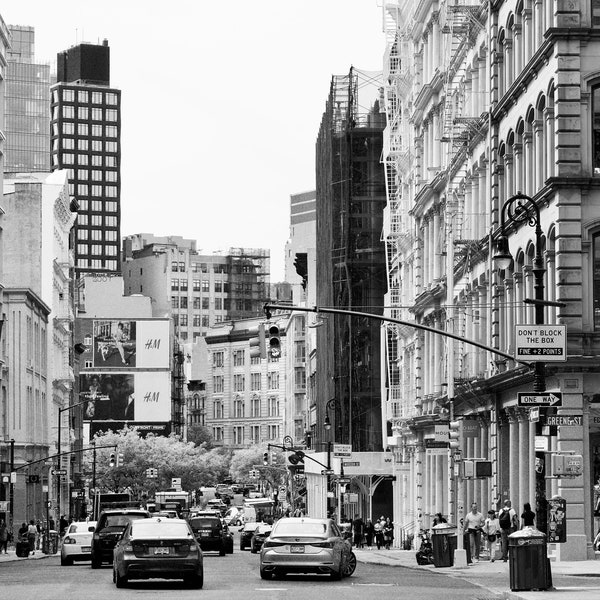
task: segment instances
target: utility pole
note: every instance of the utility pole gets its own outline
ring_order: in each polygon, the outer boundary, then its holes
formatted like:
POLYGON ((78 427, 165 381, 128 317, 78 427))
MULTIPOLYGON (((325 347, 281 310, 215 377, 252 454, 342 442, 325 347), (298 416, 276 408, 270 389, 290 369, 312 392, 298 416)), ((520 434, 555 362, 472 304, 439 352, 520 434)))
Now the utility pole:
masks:
POLYGON ((10 481, 9 488, 10 524, 9 528, 12 532, 13 527, 14 515, 14 481, 16 477, 15 466, 14 448, 15 444, 15 440, 11 437, 10 444, 10 481))

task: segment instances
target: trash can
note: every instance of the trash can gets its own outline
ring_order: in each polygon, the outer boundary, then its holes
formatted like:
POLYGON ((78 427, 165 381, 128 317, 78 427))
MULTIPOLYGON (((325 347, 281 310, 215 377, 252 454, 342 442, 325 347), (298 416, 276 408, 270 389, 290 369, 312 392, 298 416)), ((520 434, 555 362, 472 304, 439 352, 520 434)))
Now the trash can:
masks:
POLYGON ((456 526, 445 523, 440 523, 432 528, 432 541, 433 561, 435 567, 446 567, 453 566, 454 552, 457 546, 456 526))
POLYGON ((514 591, 531 590, 546 590, 552 586, 550 564, 547 555, 546 535, 534 527, 526 527, 508 536, 510 589, 514 591))
POLYGON ((44 531, 42 542, 42 552, 45 554, 55 554, 58 549, 58 541, 59 537, 58 532, 54 530, 50 530, 49 532, 44 531))

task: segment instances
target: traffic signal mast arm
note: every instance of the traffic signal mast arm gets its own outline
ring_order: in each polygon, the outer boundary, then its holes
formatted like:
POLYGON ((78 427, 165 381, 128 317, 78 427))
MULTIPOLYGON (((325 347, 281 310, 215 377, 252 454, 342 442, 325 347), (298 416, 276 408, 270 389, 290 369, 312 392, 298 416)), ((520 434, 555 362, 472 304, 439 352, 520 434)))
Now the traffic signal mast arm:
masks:
POLYGON ((284 446, 273 444, 268 444, 268 448, 278 448, 283 450, 283 451, 295 453, 299 460, 303 460, 306 458, 311 460, 319 465, 325 469, 329 470, 331 468, 316 459, 308 455, 301 451, 297 451, 292 448, 284 446))
POLYGON ((41 462, 44 462, 50 459, 60 457, 58 456, 65 455, 74 454, 78 453, 97 449, 112 448, 116 448, 116 445, 99 445, 95 446, 65 452, 65 451, 58 453, 39 459, 29 462, 19 466, 14 466, 14 471, 22 469, 41 462))
POLYGON ((535 363, 524 361, 513 356, 498 349, 490 347, 480 343, 449 332, 419 324, 381 315, 350 310, 333 308, 294 306, 296 305, 266 303, 263 307, 266 314, 267 318, 271 317, 271 309, 276 310, 282 310, 298 312, 312 312, 317 313, 340 314, 375 319, 381 321, 394 323, 426 331, 455 339, 516 362, 527 366, 531 368, 535 366, 535 363))

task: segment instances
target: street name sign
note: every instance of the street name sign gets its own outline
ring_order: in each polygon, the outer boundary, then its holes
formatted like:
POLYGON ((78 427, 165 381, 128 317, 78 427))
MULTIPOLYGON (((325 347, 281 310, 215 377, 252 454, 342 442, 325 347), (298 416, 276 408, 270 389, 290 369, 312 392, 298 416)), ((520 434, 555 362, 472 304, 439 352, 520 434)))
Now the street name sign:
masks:
POLYGON ((358 467, 360 466, 360 462, 358 461, 344 461, 346 462, 342 462, 342 465, 346 467, 358 467))
POLYGON ((518 406, 553 406, 557 407, 562 406, 562 392, 545 392, 536 394, 524 393, 518 393, 518 406))
POLYGON ((515 358, 523 360, 548 362, 553 361, 566 361, 566 325, 530 325, 517 325, 515 331, 516 331, 515 358))
POLYGON ((335 457, 351 457, 352 453, 352 446, 348 444, 333 444, 333 452, 335 457))
POLYGON ((51 472, 52 475, 59 476, 63 476, 67 474, 67 471, 64 469, 53 469, 51 472))
POLYGON ((582 415, 562 414, 558 415, 544 415, 544 421, 545 419, 544 425, 549 426, 581 426, 583 423, 583 419, 582 415))

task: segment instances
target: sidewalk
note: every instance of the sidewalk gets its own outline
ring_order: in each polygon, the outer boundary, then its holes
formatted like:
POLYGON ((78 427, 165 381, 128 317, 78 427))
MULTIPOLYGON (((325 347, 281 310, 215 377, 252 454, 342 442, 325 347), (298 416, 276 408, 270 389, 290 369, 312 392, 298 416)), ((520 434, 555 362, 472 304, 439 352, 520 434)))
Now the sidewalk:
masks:
POLYGON ((52 556, 57 556, 51 554, 49 555, 45 554, 40 550, 36 550, 34 554, 26 558, 18 557, 16 555, 15 546, 8 546, 8 554, 0 553, 0 563, 13 561, 26 560, 31 560, 40 559, 52 556))
POLYGON ((433 565, 418 566, 416 561, 415 552, 397 549, 385 550, 370 550, 353 548, 359 562, 397 566, 431 572, 432 577, 437 573, 463 579, 495 594, 500 598, 508 600, 537 600, 550 594, 562 600, 598 600, 600 596, 600 560, 561 562, 551 562, 551 566, 553 589, 542 591, 510 591, 509 562, 483 560, 463 568, 453 567, 445 567, 437 568, 433 565))

